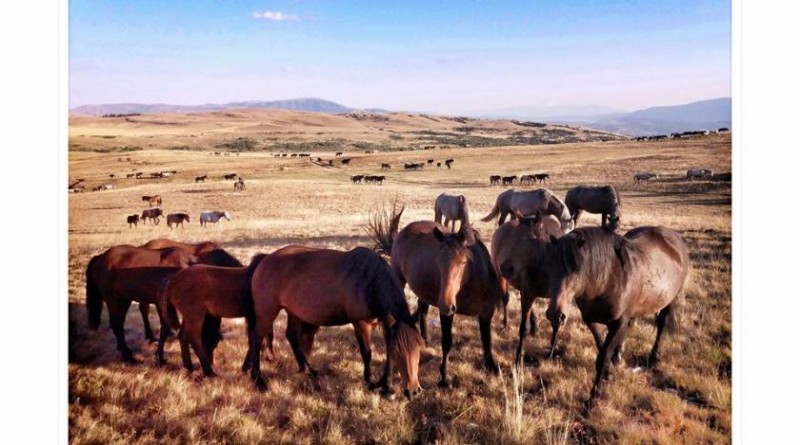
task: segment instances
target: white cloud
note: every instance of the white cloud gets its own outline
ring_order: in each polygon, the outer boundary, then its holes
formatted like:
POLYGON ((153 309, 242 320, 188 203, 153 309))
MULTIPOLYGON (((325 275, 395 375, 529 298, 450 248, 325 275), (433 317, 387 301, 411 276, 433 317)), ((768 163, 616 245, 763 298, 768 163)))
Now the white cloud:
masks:
POLYGON ((253 17, 257 19, 275 21, 293 21, 299 19, 297 15, 288 14, 281 12, 266 11, 262 12, 254 12, 253 17))

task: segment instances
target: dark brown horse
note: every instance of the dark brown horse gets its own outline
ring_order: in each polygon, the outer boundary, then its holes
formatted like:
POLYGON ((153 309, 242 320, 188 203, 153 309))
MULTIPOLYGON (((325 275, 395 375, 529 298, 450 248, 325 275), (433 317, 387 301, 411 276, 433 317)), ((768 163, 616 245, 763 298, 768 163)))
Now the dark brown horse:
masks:
MULTIPOLYGON (((519 340, 515 358, 517 363, 521 362, 524 339, 528 329, 527 325, 529 320, 531 336, 537 332, 536 318, 533 309, 533 303, 536 298, 547 298, 548 284, 545 261, 547 241, 551 236, 560 237, 562 233, 559 220, 551 215, 536 214, 533 218, 520 218, 504 223, 494 234, 492 240, 492 258, 501 275, 501 281, 504 294, 508 295, 507 287, 509 283, 519 290, 521 301, 521 317, 519 331, 519 340)), ((507 319, 504 309, 504 328, 507 319)), ((507 296, 504 302, 507 306, 507 296)))
POLYGON ((155 341, 147 316, 149 304, 157 303, 157 291, 161 280, 170 274, 196 261, 195 257, 177 248, 145 249, 127 245, 121 245, 110 248, 102 254, 92 257, 88 264, 86 272, 86 300, 89 329, 98 330, 104 301, 109 311, 109 323, 117 340, 117 347, 126 361, 136 362, 124 339, 124 320, 132 301, 139 302, 143 319, 146 339, 155 341))
POLYGON ((146 221, 149 217, 155 225, 158 225, 160 221, 160 217, 163 216, 163 211, 159 208, 153 208, 149 209, 146 209, 142 212, 141 219, 144 225, 146 221))
POLYGON ((127 223, 129 224, 129 228, 134 227, 138 227, 138 223, 140 220, 140 218, 138 214, 132 214, 134 215, 129 215, 127 218, 127 223))
POLYGON ((190 222, 189 214, 184 213, 177 213, 173 214, 168 214, 166 217, 166 221, 169 228, 172 228, 173 224, 177 227, 179 224, 183 228, 183 222, 190 222))
POLYGON ((458 233, 453 233, 440 224, 432 221, 421 221, 410 223, 398 233, 399 221, 403 211, 394 209, 392 214, 375 217, 369 226, 378 250, 391 255, 391 265, 403 285, 407 283, 419 299, 417 313, 423 338, 427 338, 427 312, 430 305, 438 307, 441 322, 443 359, 440 368, 441 377, 439 385, 443 387, 451 387, 447 374, 447 360, 452 344, 452 326, 455 313, 478 318, 484 357, 483 367, 496 374, 498 368, 493 358, 491 348, 491 320, 495 310, 502 302, 503 298, 499 277, 486 247, 469 225, 462 225, 458 233))
POLYGON ((320 326, 353 325, 364 365, 364 378, 370 388, 380 387, 384 394, 391 394, 392 363, 398 364, 405 396, 410 397, 421 391, 418 379, 418 368, 423 342, 411 316, 400 284, 385 261, 376 253, 364 247, 358 247, 348 252, 299 246, 287 246, 269 255, 255 256, 249 268, 254 317, 248 320, 253 328, 249 337, 251 375, 257 387, 263 391, 265 385, 260 372, 260 351, 262 340, 267 335, 267 346, 272 352, 273 322, 283 308, 288 314, 286 336, 290 343, 301 371, 316 379, 316 372, 308 362, 314 338, 320 326), (387 347, 387 357, 382 378, 375 384, 371 384, 370 371, 371 355, 370 340, 372 325, 378 320, 382 323, 387 347))
POLYGON ((595 364, 596 374, 587 407, 591 407, 595 401, 610 358, 615 363, 619 361, 623 341, 633 320, 641 315, 656 314, 656 338, 649 357, 650 366, 659 360, 659 346, 664 328, 674 329, 677 304, 688 274, 690 262, 687 246, 678 233, 662 227, 638 227, 622 235, 597 227, 578 229, 558 239, 552 238, 548 245, 546 262, 548 270, 550 303, 546 314, 556 332, 566 321, 567 307, 574 301, 593 336, 599 351, 595 364), (605 340, 601 341, 600 325, 606 325, 608 329, 605 340))
POLYGON ((222 267, 197 264, 177 272, 163 281, 158 298, 162 319, 167 322, 162 324, 156 354, 157 365, 164 365, 164 344, 170 333, 170 328, 179 330, 178 335, 184 367, 191 372, 195 369, 190 358, 189 345, 193 348, 199 360, 204 374, 213 376, 213 351, 222 337, 220 332, 221 318, 238 318, 247 316, 247 306, 245 302, 245 288, 250 286, 246 279, 247 267, 222 267), (181 316, 180 322, 177 315, 181 316))
POLYGON ((581 186, 572 187, 567 193, 565 198, 565 202, 576 226, 579 218, 583 211, 596 214, 601 213, 601 227, 606 227, 613 231, 618 228, 621 216, 621 198, 614 187, 610 185, 602 186, 581 186))

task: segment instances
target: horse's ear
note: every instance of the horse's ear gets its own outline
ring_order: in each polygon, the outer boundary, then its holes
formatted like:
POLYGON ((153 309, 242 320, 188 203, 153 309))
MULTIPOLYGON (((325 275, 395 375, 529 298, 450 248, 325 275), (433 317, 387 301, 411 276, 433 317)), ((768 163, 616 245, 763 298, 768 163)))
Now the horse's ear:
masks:
POLYGON ((440 242, 444 243, 445 236, 443 232, 437 227, 434 227, 433 232, 434 237, 440 242))
POLYGON ((462 226, 458 234, 458 238, 460 242, 463 246, 469 247, 475 244, 476 240, 473 231, 470 226, 462 226))
POLYGON ((386 314, 385 320, 389 327, 391 327, 395 325, 396 323, 396 319, 389 313, 386 314))

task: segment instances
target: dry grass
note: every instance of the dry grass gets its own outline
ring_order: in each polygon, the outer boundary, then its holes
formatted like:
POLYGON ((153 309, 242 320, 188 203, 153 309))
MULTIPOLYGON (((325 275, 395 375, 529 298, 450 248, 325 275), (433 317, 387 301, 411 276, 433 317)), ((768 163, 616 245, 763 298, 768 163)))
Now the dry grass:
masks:
MULTIPOLYGON (((438 439, 440 443, 723 443, 731 441, 731 272, 730 184, 681 180, 687 168, 697 166, 730 172, 730 137, 710 137, 695 140, 658 143, 616 142, 359 154, 349 167, 321 167, 307 160, 276 158, 267 153, 225 157, 190 151, 147 150, 130 154, 70 152, 70 178, 86 178, 89 187, 107 181, 109 172, 179 170, 176 178, 156 180, 116 179, 117 190, 69 195, 69 297, 70 307, 69 422, 70 440, 75 443, 412 443, 438 439), (658 371, 641 370, 655 336, 652 318, 639 320, 626 341, 623 365, 617 367, 601 401, 588 417, 580 413, 590 388, 596 351, 591 335, 575 314, 562 332, 559 342, 567 349, 561 358, 546 360, 549 328, 544 321, 544 300, 534 304, 543 331, 525 343, 529 362, 521 369, 512 368, 519 320, 519 299, 513 296, 509 308, 509 330, 494 333, 494 353, 504 377, 487 376, 479 367, 482 355, 476 320, 457 316, 450 365, 454 388, 446 391, 436 387, 441 351, 437 317, 430 317, 430 339, 419 370, 424 393, 414 401, 388 401, 364 388, 357 345, 350 326, 321 329, 311 361, 323 374, 324 391, 315 391, 298 370, 283 334, 285 315, 278 319, 276 343, 277 363, 262 363, 269 390, 260 394, 239 370, 246 346, 242 320, 225 320, 214 369, 220 376, 211 380, 188 374, 181 368, 177 342, 167 343, 167 368, 153 366, 154 345, 144 343, 139 312, 133 307, 126 322, 127 341, 143 364, 133 366, 120 363, 104 309, 100 332, 87 331, 84 305, 84 271, 89 258, 115 244, 138 244, 162 236, 184 241, 215 240, 245 263, 256 252, 270 252, 289 243, 343 249, 372 244, 363 231, 371 213, 396 198, 407 206, 400 224, 433 217, 433 199, 443 191, 466 195, 475 220, 488 213, 502 188, 488 186, 488 175, 546 172, 554 179, 546 185, 562 197, 568 188, 579 183, 613 183, 623 193, 623 230, 646 224, 664 225, 681 232, 690 247, 693 264, 683 306, 680 333, 665 339, 662 350, 663 363, 658 371), (193 220, 185 229, 169 230, 164 223, 128 229, 125 216, 142 210, 141 194, 162 194, 165 212, 188 212, 193 220), (383 186, 352 185, 350 174, 377 173, 382 161, 394 165, 383 186), (401 162, 454 158, 453 170, 401 171, 401 162), (234 220, 202 229, 194 218, 202 209, 228 209, 234 220), (634 187, 632 173, 642 170, 659 172, 665 180, 634 187), (221 174, 230 170, 243 175, 248 189, 234 194, 232 181, 222 181, 221 174), (194 176, 209 173, 208 183, 193 183, 194 176)), ((374 338, 374 376, 385 356, 382 341, 374 338)), ((490 241, 495 225, 477 222, 483 240, 490 241)), ((600 216, 586 215, 581 224, 597 224, 600 216)), ((406 292, 412 310, 417 301, 410 290, 406 292)), ((357 140, 357 134, 343 132, 337 136, 357 140)), ((332 158, 330 152, 311 155, 332 158)))

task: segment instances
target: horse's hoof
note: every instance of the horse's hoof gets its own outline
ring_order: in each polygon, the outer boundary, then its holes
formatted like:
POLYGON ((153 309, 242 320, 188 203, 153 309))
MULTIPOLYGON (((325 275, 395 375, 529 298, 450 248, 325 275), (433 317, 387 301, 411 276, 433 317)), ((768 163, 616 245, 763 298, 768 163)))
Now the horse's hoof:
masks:
POLYGON ((396 395, 392 392, 387 390, 385 391, 381 391, 381 396, 387 400, 389 401, 393 401, 396 400, 396 395))
POLYGON ((157 367, 164 367, 166 364, 166 360, 163 358, 156 358, 155 363, 157 367))
POLYGON ((498 375, 500 370, 498 365, 494 362, 488 362, 483 365, 484 369, 490 373, 496 375, 498 375))
POLYGON ((136 365, 141 364, 141 361, 137 359, 131 355, 132 356, 127 356, 123 358, 126 363, 132 365, 136 365))
POLYGON ((451 381, 448 379, 441 379, 438 384, 439 387, 445 389, 453 389, 453 385, 451 381))
POLYGON ((263 379, 264 378, 258 377, 254 382, 257 390, 261 392, 265 392, 267 388, 267 386, 263 379))

